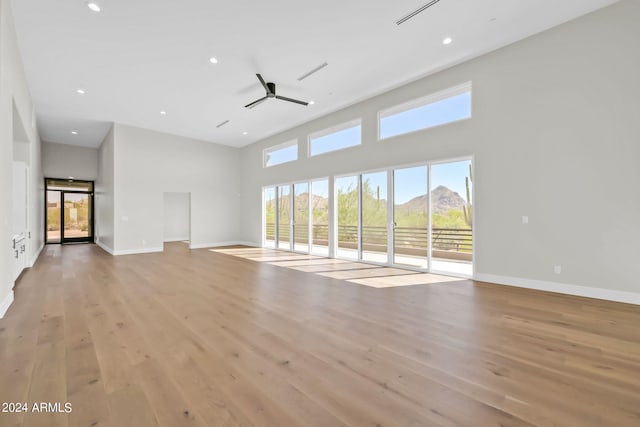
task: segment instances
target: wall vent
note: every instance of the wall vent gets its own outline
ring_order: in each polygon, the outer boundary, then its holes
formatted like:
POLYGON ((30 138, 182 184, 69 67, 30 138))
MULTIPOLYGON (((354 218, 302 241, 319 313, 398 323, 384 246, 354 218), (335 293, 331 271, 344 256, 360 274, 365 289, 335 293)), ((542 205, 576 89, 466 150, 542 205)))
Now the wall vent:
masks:
POLYGON ((307 78, 313 74, 328 66, 328 64, 326 61, 318 66, 301 76, 296 80, 301 81, 307 78))
POLYGON ((433 0, 429 2, 420 7, 404 16, 396 21, 396 24, 399 25, 414 17, 420 13, 426 10, 440 1, 441 0, 433 0))

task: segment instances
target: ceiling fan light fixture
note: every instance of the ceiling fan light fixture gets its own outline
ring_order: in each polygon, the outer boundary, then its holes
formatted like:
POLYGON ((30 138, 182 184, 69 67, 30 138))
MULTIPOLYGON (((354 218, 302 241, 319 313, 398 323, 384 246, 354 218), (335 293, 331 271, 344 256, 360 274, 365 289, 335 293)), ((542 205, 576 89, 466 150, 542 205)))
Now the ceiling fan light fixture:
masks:
POLYGON ((266 93, 264 97, 254 101, 246 105, 245 104, 245 108, 253 108, 258 105, 262 103, 270 98, 274 98, 280 100, 291 102, 306 106, 308 105, 308 102, 303 101, 282 96, 276 94, 276 87, 275 83, 271 82, 265 82, 265 81, 260 74, 255 74, 265 90, 266 93))

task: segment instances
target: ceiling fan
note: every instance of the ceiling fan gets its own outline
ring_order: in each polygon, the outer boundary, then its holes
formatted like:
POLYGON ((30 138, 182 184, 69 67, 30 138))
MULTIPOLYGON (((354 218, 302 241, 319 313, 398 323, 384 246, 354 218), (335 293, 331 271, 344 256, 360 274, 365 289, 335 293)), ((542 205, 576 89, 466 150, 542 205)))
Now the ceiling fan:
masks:
POLYGON ((266 92, 266 96, 250 103, 244 106, 247 108, 252 108, 260 104, 270 98, 273 98, 299 104, 306 106, 308 105, 308 102, 298 100, 282 96, 276 94, 276 87, 275 83, 270 82, 266 83, 260 74, 256 74, 258 79, 264 88, 266 92))

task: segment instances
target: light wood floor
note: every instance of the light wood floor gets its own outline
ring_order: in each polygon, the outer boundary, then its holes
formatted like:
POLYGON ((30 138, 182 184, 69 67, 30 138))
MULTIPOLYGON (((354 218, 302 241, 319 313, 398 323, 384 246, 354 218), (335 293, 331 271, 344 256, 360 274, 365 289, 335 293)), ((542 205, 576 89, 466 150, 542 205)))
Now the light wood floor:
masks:
POLYGON ((218 252, 188 249, 178 243, 166 245, 165 253, 112 257, 93 245, 47 246, 36 266, 23 275, 16 288, 16 300, 0 324, 0 402, 71 402, 72 413, 0 413, 0 426, 340 426, 640 426, 640 307, 464 281, 437 282, 421 285, 378 288, 218 252))

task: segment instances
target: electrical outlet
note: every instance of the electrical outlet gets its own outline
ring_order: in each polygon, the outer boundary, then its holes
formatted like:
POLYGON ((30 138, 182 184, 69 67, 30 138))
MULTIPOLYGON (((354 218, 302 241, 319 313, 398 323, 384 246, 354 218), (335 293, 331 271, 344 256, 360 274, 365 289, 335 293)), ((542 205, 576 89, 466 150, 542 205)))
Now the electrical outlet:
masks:
POLYGON ((554 266, 554 273, 557 274, 561 274, 562 270, 562 266, 561 265, 558 265, 554 266))
POLYGON ((145 246, 147 245, 147 241, 143 239, 142 241, 142 245, 145 246))
POLYGON ((528 224, 529 222, 529 217, 527 216, 522 216, 522 223, 524 224, 528 224))

